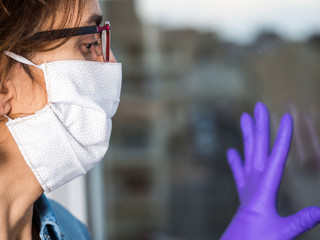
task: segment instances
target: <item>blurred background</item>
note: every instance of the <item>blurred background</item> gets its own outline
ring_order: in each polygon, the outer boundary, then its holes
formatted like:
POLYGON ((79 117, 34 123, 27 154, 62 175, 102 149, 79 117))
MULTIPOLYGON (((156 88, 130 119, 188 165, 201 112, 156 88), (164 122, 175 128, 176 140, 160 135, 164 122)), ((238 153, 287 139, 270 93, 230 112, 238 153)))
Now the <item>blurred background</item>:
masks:
MULTIPOLYGON (((80 217, 89 225, 94 239, 125 240, 210 240, 219 238, 235 213, 238 205, 238 199, 233 178, 226 159, 226 150, 232 146, 242 151, 242 139, 239 121, 242 112, 252 113, 255 102, 262 101, 270 108, 271 134, 274 139, 282 113, 290 112, 294 119, 294 138, 279 195, 278 208, 281 215, 286 216, 310 205, 320 205, 320 29, 320 0, 239 0, 106 0, 100 2, 104 19, 112 22, 112 49, 118 61, 123 63, 123 83, 120 107, 114 118, 110 149, 100 166, 91 171, 79 186, 83 186, 80 195, 63 193, 73 196, 71 208, 78 202, 80 208, 85 209, 80 217)), ((320 226, 297 239, 312 240, 320 239, 320 226)))

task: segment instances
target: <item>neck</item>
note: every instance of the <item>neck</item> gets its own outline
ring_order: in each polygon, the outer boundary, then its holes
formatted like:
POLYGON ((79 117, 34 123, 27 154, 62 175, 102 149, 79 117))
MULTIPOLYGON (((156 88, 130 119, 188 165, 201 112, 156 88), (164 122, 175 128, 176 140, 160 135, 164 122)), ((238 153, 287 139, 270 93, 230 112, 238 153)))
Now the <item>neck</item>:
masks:
POLYGON ((1 239, 10 240, 26 239, 27 240, 32 239, 32 227, 33 205, 35 201, 39 198, 43 191, 31 170, 24 160, 16 144, 9 131, 3 122, 0 122, 0 227, 1 239))

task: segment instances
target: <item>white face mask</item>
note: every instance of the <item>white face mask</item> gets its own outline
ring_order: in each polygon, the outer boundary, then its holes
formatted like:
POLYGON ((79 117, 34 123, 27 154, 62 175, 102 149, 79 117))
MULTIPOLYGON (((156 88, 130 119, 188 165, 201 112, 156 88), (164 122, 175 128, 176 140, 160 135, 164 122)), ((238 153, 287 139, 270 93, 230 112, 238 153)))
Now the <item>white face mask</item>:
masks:
POLYGON ((112 124, 111 119, 114 115, 118 107, 121 88, 122 72, 121 63, 108 63, 76 60, 58 61, 36 65, 24 58, 6 50, 5 54, 19 62, 40 68, 44 73, 48 98, 48 105, 33 115, 21 117, 13 120, 8 117, 7 125, 17 144, 24 158, 46 193, 51 191, 68 182, 84 174, 102 159, 108 148, 112 124))

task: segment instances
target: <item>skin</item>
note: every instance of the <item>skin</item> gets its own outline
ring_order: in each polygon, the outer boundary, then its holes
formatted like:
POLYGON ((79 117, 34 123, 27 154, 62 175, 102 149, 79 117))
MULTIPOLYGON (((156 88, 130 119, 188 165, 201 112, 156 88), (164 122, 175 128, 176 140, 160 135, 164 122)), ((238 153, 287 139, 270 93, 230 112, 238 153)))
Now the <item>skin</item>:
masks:
MULTIPOLYGON (((39 239, 39 230, 32 227, 33 204, 42 194, 43 190, 31 170, 26 163, 8 129, 5 125, 6 121, 1 121, 0 126, 0 225, 1 240, 11 240, 22 239, 26 240, 35 239, 39 239)), ((44 78, 42 71, 34 67, 30 67, 36 81, 31 80, 22 68, 20 64, 16 64, 13 69, 4 85, 6 89, 0 89, 0 116, 8 115, 11 116, 17 116, 22 113, 25 114, 32 114, 41 109, 47 104, 47 96, 44 78)), ((95 35, 86 35, 82 36, 72 37, 69 41, 62 46, 49 52, 35 54, 31 61, 37 64, 61 60, 80 60, 103 61, 102 56, 98 56, 95 52, 93 47, 87 49, 86 45, 97 40, 95 35)), ((80 26, 87 26, 96 24, 94 17, 101 15, 100 8, 97 0, 87 0, 80 26)), ((115 57, 111 54, 110 62, 116 62, 115 57)), ((73 27, 76 22, 71 22, 69 27, 73 27)))

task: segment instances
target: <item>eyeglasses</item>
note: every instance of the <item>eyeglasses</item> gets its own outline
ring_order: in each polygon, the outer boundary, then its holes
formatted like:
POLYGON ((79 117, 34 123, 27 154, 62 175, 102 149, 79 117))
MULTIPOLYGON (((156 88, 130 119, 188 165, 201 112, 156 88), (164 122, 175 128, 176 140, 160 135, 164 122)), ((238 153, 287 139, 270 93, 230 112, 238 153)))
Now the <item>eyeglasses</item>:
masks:
POLYGON ((76 36, 92 34, 100 34, 99 38, 94 46, 95 51, 99 56, 103 55, 104 62, 110 62, 110 37, 111 31, 110 22, 107 20, 103 26, 96 26, 98 25, 91 26, 71 28, 61 29, 56 30, 39 32, 33 35, 30 39, 31 40, 51 41, 72 36, 76 36))

